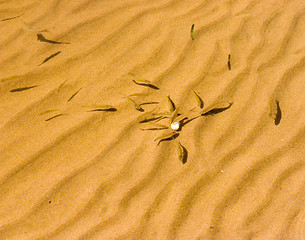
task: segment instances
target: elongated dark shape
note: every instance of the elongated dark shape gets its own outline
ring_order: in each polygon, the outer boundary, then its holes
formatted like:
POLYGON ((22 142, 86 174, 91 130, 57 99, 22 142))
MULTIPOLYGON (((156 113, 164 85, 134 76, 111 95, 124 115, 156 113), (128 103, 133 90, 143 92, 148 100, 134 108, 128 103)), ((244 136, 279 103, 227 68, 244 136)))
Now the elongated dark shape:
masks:
POLYGON ((39 34, 41 33, 37 34, 37 41, 45 42, 53 44, 69 44, 71 43, 65 42, 60 42, 47 39, 41 34, 39 34))
POLYGON ((184 165, 187 161, 187 156, 188 154, 186 149, 179 141, 178 144, 178 153, 179 159, 184 165))
POLYGON ((194 40, 194 24, 192 24, 190 33, 191 35, 191 39, 194 40))
POLYGON ((139 105, 139 106, 148 105, 155 104, 159 104, 159 102, 145 102, 140 104, 139 105))
POLYGON ((55 118, 65 115, 66 114, 58 114, 56 115, 45 120, 45 121, 49 121, 55 118))
POLYGON ((170 97, 170 95, 168 95, 167 98, 168 103, 170 111, 171 112, 173 112, 174 111, 176 107, 174 103, 170 97))
POLYGON ((133 104, 133 107, 137 110, 141 112, 144 112, 144 109, 142 108, 134 101, 129 97, 124 94, 122 94, 128 101, 132 106, 133 104))
POLYGON ((230 54, 228 56, 228 69, 231 70, 231 63, 230 60, 231 62, 230 54))
POLYGON ((18 16, 7 18, 1 20, 1 22, 11 20, 19 17, 23 15, 18 15, 18 16))
POLYGON ((176 138, 178 135, 179 137, 179 132, 171 130, 166 132, 165 133, 158 137, 153 141, 155 141, 159 140, 158 144, 156 145, 159 145, 162 141, 166 140, 170 140, 176 138))
POLYGON ((59 51, 55 53, 46 58, 42 63, 37 66, 39 66, 45 63, 56 56, 62 52, 60 51, 59 51))
POLYGON ((276 101, 277 111, 275 119, 275 125, 278 125, 280 123, 282 116, 281 110, 279 105, 279 101, 277 99, 276 101))
POLYGON ((19 92, 31 89, 37 87, 37 85, 33 86, 26 87, 18 88, 10 90, 10 92, 19 92))
POLYGON ((160 88, 152 84, 141 83, 137 82, 134 80, 133 81, 134 83, 141 86, 149 87, 156 90, 160 90, 158 89, 160 88))
POLYGON ((191 88, 191 90, 195 97, 197 102, 197 105, 202 109, 204 105, 204 103, 200 96, 193 90, 191 88))
POLYGON ((100 111, 114 112, 118 110, 115 108, 96 108, 98 109, 94 109, 87 112, 102 112, 100 111))
POLYGON ((270 111, 269 116, 274 119, 275 123, 275 125, 278 125, 280 123, 282 115, 278 100, 274 100, 272 101, 271 99, 270 104, 270 111))
POLYGON ((73 94, 67 101, 68 102, 72 100, 79 92, 82 88, 81 88, 73 94))

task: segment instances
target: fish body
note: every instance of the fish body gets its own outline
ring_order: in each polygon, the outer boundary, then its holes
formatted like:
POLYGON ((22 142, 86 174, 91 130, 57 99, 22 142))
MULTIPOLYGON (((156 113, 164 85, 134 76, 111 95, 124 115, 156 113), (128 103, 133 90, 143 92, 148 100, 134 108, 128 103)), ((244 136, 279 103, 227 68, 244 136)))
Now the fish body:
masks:
POLYGON ((156 145, 159 145, 162 141, 167 140, 174 138, 180 134, 176 131, 174 130, 170 130, 166 132, 158 137, 153 141, 155 141, 159 140, 158 144, 156 145))
POLYGON ((187 152, 184 146, 179 142, 177 143, 178 153, 178 157, 179 159, 183 164, 186 163, 187 159, 187 152))
POLYGON ((168 105, 169 107, 169 111, 172 112, 176 109, 174 108, 176 108, 174 103, 170 97, 170 95, 166 96, 167 98, 168 105))
POLYGON ((192 41, 193 39, 194 41, 194 24, 192 24, 190 33, 192 41))
POLYGON ((204 103, 200 96, 193 90, 191 89, 192 92, 196 99, 197 103, 198 106, 202 109, 204 105, 204 103))
POLYGON ((232 104, 232 103, 226 100, 221 100, 217 101, 206 108, 205 108, 200 111, 199 112, 200 115, 209 114, 209 113, 213 113, 213 111, 215 111, 219 109, 225 109, 229 108, 232 104))
POLYGON ((275 120, 275 125, 278 125, 280 122, 282 115, 278 100, 270 100, 269 105, 270 106, 269 117, 270 117, 275 120))
POLYGON ((31 32, 46 32, 49 30, 45 29, 41 29, 43 30, 37 29, 35 29, 30 26, 23 21, 22 20, 22 25, 23 29, 31 32))
POLYGON ((128 101, 135 109, 141 112, 144 112, 144 109, 139 106, 136 102, 131 99, 131 98, 124 94, 122 94, 128 101))

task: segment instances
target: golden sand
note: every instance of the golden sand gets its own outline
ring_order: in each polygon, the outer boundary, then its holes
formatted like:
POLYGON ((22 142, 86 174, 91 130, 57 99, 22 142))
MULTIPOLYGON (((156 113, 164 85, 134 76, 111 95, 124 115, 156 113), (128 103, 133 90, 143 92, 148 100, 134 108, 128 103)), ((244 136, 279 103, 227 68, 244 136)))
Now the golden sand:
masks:
POLYGON ((0 1, 0 239, 118 239, 170 239, 220 239, 224 240, 259 239, 305 239, 305 110, 305 2, 296 0, 245 1, 135 0, 121 0, 37 1, 0 1), (179 127, 178 134, 157 144, 162 133, 173 130, 165 128, 185 112, 187 116, 183 121, 194 119, 179 127), (160 113, 153 126, 163 126, 162 130, 140 130, 145 126, 138 122, 146 112, 151 118, 154 111, 160 113), (212 106, 220 101, 232 104, 229 108, 198 116, 197 108, 212 106), (167 102, 168 95, 178 109, 173 117, 167 102), (197 101, 192 91, 204 102, 197 101))

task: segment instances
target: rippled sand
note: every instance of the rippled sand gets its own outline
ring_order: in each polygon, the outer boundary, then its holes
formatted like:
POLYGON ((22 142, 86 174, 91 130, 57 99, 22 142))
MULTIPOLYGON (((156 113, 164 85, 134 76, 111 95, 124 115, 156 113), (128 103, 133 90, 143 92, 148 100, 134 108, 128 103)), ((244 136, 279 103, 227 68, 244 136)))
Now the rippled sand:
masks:
MULTIPOLYGON (((33 1, 0 1, 0 239, 209 239, 305 239, 305 110, 305 1, 253 1, 125 0, 33 1), (169 111, 165 96, 169 95, 183 114, 197 105, 191 88, 201 97, 206 107, 222 98, 233 103, 231 107, 216 114, 201 116, 183 126, 177 139, 158 143, 154 141, 163 131, 142 131, 137 118, 141 114, 121 94, 143 93, 147 96, 133 96, 135 103, 159 102, 159 111, 169 111), (137 85, 126 76, 130 73, 150 81, 160 90, 137 85), (178 140, 187 150, 187 161, 184 165, 179 161, 177 147, 178 140), (90 111, 89 105, 113 105, 117 111, 90 111), (38 41, 38 33, 54 43, 38 41), (193 41, 190 32, 192 23, 194 27, 193 41), (231 70, 227 69, 229 53, 231 70), (274 108, 270 114, 270 101, 274 108)), ((152 105, 141 105, 146 112, 156 107, 152 105)))

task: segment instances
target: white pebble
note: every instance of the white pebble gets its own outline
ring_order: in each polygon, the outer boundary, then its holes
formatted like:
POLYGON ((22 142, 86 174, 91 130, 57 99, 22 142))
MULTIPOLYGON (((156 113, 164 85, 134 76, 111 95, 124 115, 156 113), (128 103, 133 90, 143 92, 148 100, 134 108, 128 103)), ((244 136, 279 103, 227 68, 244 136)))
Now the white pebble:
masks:
POLYGON ((171 128, 174 130, 178 130, 180 127, 180 123, 179 122, 175 122, 171 124, 171 128))

